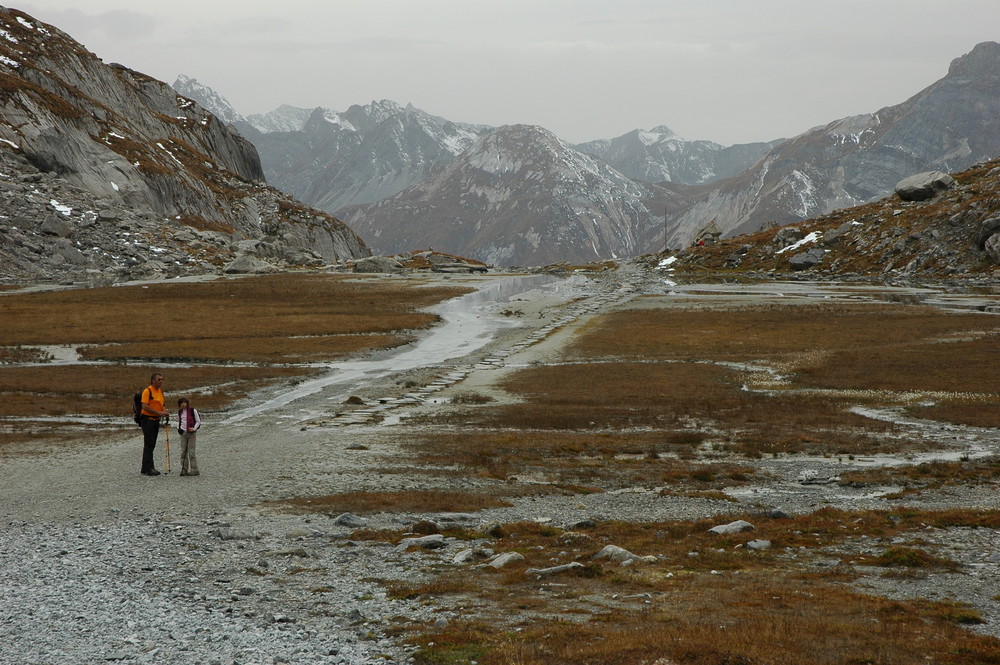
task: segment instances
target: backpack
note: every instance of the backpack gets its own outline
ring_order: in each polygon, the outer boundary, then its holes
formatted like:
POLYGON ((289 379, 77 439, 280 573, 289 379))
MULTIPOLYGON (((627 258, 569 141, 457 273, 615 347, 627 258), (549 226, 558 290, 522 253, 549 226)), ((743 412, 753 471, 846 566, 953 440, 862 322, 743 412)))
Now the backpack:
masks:
POLYGON ((142 398, 142 390, 134 394, 132 409, 133 415, 133 419, 136 424, 141 426, 142 398))

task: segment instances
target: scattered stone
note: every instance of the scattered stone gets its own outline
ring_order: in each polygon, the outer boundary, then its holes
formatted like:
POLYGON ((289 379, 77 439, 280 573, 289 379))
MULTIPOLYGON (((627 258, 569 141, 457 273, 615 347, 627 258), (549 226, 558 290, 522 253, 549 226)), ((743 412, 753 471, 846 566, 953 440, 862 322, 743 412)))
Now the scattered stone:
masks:
POLYGON ((447 542, 444 536, 440 534, 427 535, 427 536, 403 539, 396 548, 396 552, 403 552, 414 546, 426 549, 439 549, 447 546, 447 542))
POLYGON ((357 260, 354 265, 353 272, 358 273, 381 273, 386 274, 399 273, 403 272, 403 267, 399 260, 391 257, 379 256, 373 256, 357 260))
POLYGON ((227 274, 263 274, 277 271, 275 266, 249 254, 239 256, 223 268, 223 272, 227 274))
POLYGON ((363 528, 367 526, 368 522, 366 519, 350 513, 343 513, 334 520, 335 524, 350 528, 363 528))
POLYGON ((798 253, 790 257, 789 263, 793 270, 797 271, 806 270, 814 267, 822 261, 826 254, 826 250, 816 247, 808 250, 804 252, 798 253))
POLYGON ((525 571, 525 575, 534 575, 538 577, 548 577, 561 574, 579 571, 587 567, 577 561, 565 564, 541 569, 535 568, 530 568, 525 571))
POLYGON ((738 520, 727 524, 716 526, 709 529, 709 532, 722 535, 728 535, 757 529, 755 526, 743 520, 738 520))
POLYGON ((520 562, 525 560, 525 557, 519 553, 515 552, 508 552, 497 555, 485 565, 498 569, 502 568, 510 564, 520 562))
POLYGON ((607 545, 594 555, 591 559, 598 560, 607 559, 624 565, 640 561, 647 562, 655 561, 656 557, 641 557, 623 548, 613 545, 607 545))

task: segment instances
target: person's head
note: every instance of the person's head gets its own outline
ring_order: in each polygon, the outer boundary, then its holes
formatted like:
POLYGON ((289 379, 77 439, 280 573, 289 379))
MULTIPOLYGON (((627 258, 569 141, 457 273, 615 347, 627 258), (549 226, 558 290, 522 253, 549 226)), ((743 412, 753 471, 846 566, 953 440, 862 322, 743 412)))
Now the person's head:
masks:
POLYGON ((179 409, 189 408, 190 404, 189 399, 182 397, 177 400, 177 404, 179 409))
POLYGON ((150 378, 151 384, 158 387, 162 383, 163 379, 163 375, 159 373, 153 373, 150 378))

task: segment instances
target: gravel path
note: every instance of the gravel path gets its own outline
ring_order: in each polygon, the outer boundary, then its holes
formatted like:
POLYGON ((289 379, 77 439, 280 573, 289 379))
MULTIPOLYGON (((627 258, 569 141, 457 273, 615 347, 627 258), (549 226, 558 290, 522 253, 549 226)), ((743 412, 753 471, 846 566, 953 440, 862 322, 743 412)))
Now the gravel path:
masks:
MULTIPOLYGON (((283 514, 260 505, 270 500, 357 490, 439 488, 443 478, 382 472, 393 460, 397 415, 435 408, 436 394, 455 384, 483 387, 507 370, 551 357, 589 315, 660 286, 639 272, 625 272, 587 285, 589 298, 578 300, 579 292, 535 291, 499 306, 520 309, 521 327, 503 329, 495 340, 449 366, 384 375, 349 387, 369 402, 349 423, 337 416, 346 388, 335 385, 308 397, 223 426, 208 418, 199 442, 200 477, 180 477, 175 473, 152 478, 137 474, 141 447, 139 434, 116 438, 97 433, 86 449, 2 460, 0 481, 0 664, 154 663, 265 664, 284 663, 410 663, 409 651, 387 635, 387 628, 404 621, 438 626, 452 619, 451 612, 419 602, 386 598, 385 588, 373 580, 417 580, 450 561, 467 545, 451 543, 429 555, 380 543, 350 541, 355 526, 324 518, 283 514), (428 387, 418 400, 407 399, 403 382, 417 380, 428 387)), ((734 495, 738 502, 659 495, 656 487, 582 496, 530 498, 508 508, 434 518, 471 524, 539 519, 566 526, 583 519, 669 520, 779 509, 792 514, 831 504, 851 508, 885 508, 890 504, 876 492, 800 481, 829 478, 866 462, 829 459, 759 461, 774 480, 734 495)), ((957 599, 973 603, 989 621, 976 629, 1000 637, 1000 560, 997 533, 986 530, 951 530, 926 534, 968 568, 961 574, 890 582, 874 574, 860 582, 879 594, 957 599)), ((951 489, 922 495, 921 507, 998 506, 996 488, 951 489)), ((371 528, 401 528, 422 516, 401 514, 370 517, 371 528)), ((996 432, 977 432, 985 449, 1000 448, 996 432)), ((448 480, 454 488, 475 489, 476 478, 448 480)), ((860 541, 843 546, 860 550, 877 545, 860 541)), ((253 401, 258 405, 271 395, 260 394, 253 401)), ((162 434, 156 460, 162 460, 162 434)))

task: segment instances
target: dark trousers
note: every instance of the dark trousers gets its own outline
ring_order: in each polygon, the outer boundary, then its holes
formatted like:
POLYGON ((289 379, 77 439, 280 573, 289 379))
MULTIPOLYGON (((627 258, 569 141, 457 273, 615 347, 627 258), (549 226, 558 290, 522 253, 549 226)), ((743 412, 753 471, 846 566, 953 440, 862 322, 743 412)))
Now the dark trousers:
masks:
POLYGON ((153 459, 153 453, 157 440, 160 427, 159 420, 143 416, 141 423, 141 427, 143 434, 143 450, 141 468, 140 473, 146 473, 153 471, 155 467, 153 459))

